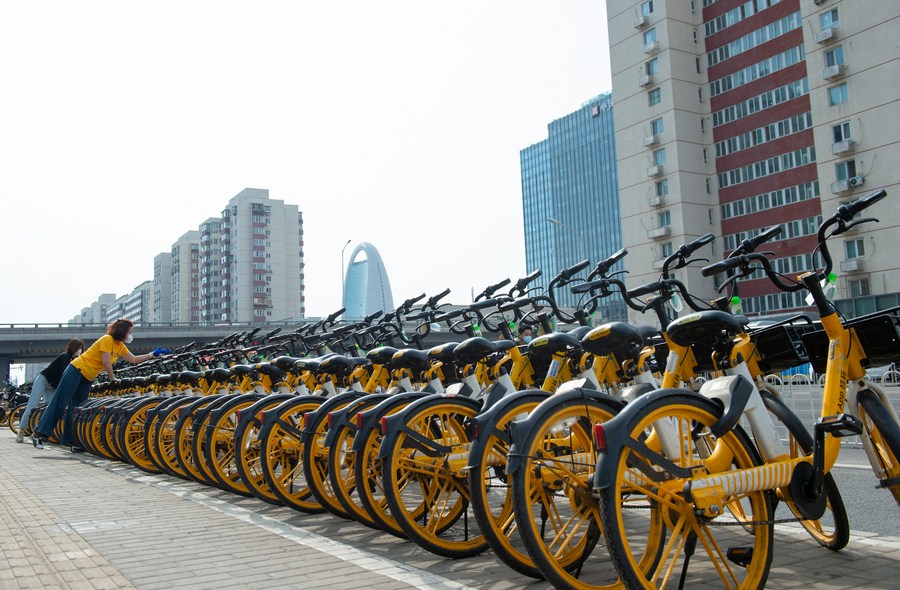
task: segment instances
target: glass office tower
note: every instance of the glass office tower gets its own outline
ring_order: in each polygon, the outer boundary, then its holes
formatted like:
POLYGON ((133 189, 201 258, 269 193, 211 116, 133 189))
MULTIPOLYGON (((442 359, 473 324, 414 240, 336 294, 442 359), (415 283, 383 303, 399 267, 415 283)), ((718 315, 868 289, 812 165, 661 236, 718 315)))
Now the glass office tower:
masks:
MULTIPOLYGON (((622 247, 622 240, 616 166, 616 156, 611 93, 604 93, 584 103, 580 109, 548 124, 548 138, 520 152, 527 271, 542 269, 541 285, 546 286, 560 270, 584 259, 591 260, 590 268, 622 247)), ((601 302, 595 321, 625 320, 627 314, 621 297, 615 296, 601 302)), ((566 289, 556 294, 558 303, 569 308, 577 304, 577 298, 566 289)), ((585 270, 580 276, 586 276, 589 270, 585 270)))

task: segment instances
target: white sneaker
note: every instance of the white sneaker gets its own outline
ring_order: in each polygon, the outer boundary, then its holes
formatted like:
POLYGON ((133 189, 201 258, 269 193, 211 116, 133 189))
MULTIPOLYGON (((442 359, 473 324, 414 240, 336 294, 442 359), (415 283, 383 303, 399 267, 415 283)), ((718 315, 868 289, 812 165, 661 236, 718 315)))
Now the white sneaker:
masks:
POLYGON ((16 442, 19 443, 23 443, 24 441, 24 433, 22 429, 20 429, 17 434, 16 438, 16 442))

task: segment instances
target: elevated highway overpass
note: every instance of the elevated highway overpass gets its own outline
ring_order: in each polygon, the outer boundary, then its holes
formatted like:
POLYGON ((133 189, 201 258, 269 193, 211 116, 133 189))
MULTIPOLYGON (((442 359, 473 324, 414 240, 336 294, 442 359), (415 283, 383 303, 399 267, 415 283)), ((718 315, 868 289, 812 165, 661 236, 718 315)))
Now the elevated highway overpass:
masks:
MULTIPOLYGON (((17 363, 48 363, 61 353, 71 338, 80 338, 88 346, 105 333, 106 324, 84 324, 70 325, 62 324, 0 324, 0 380, 9 380, 10 366, 17 363)), ((213 324, 197 323, 141 324, 134 326, 134 341, 127 347, 137 355, 152 351, 157 346, 177 348, 195 341, 204 343, 217 341, 231 334, 255 328, 258 324, 221 323, 213 324)), ((263 325, 261 333, 279 327, 285 332, 290 332, 307 323, 317 322, 320 318, 309 318, 308 320, 294 323, 263 325)), ((426 344, 430 346, 463 338, 444 331, 430 334, 426 339, 426 344)), ((415 325, 404 326, 409 334, 415 325)))

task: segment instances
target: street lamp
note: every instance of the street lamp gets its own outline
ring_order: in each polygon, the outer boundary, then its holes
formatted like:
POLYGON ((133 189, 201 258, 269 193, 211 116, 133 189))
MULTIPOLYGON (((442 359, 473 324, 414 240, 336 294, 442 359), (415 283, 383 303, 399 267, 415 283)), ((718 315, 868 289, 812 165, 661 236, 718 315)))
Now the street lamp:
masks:
POLYGON ((343 307, 344 303, 344 291, 345 287, 344 282, 344 255, 346 247, 351 243, 352 239, 348 239, 344 245, 341 251, 341 280, 340 278, 341 286, 341 291, 342 295, 341 304, 343 307))
POLYGON ((551 217, 547 217, 546 220, 550 223, 561 227, 571 232, 577 238, 578 254, 578 262, 584 259, 584 249, 583 240, 579 233, 575 229, 555 218, 551 217))

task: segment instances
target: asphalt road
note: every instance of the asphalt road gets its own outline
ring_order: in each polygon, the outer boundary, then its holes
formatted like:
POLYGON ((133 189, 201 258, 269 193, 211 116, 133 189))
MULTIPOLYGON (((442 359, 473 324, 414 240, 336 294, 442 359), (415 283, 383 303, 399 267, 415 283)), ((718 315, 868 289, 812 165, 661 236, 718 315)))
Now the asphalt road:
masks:
POLYGON ((883 536, 891 536, 900 538, 900 511, 891 493, 886 490, 874 488, 877 482, 863 449, 842 448, 838 461, 832 472, 840 490, 850 521, 852 532, 868 532, 883 536))

